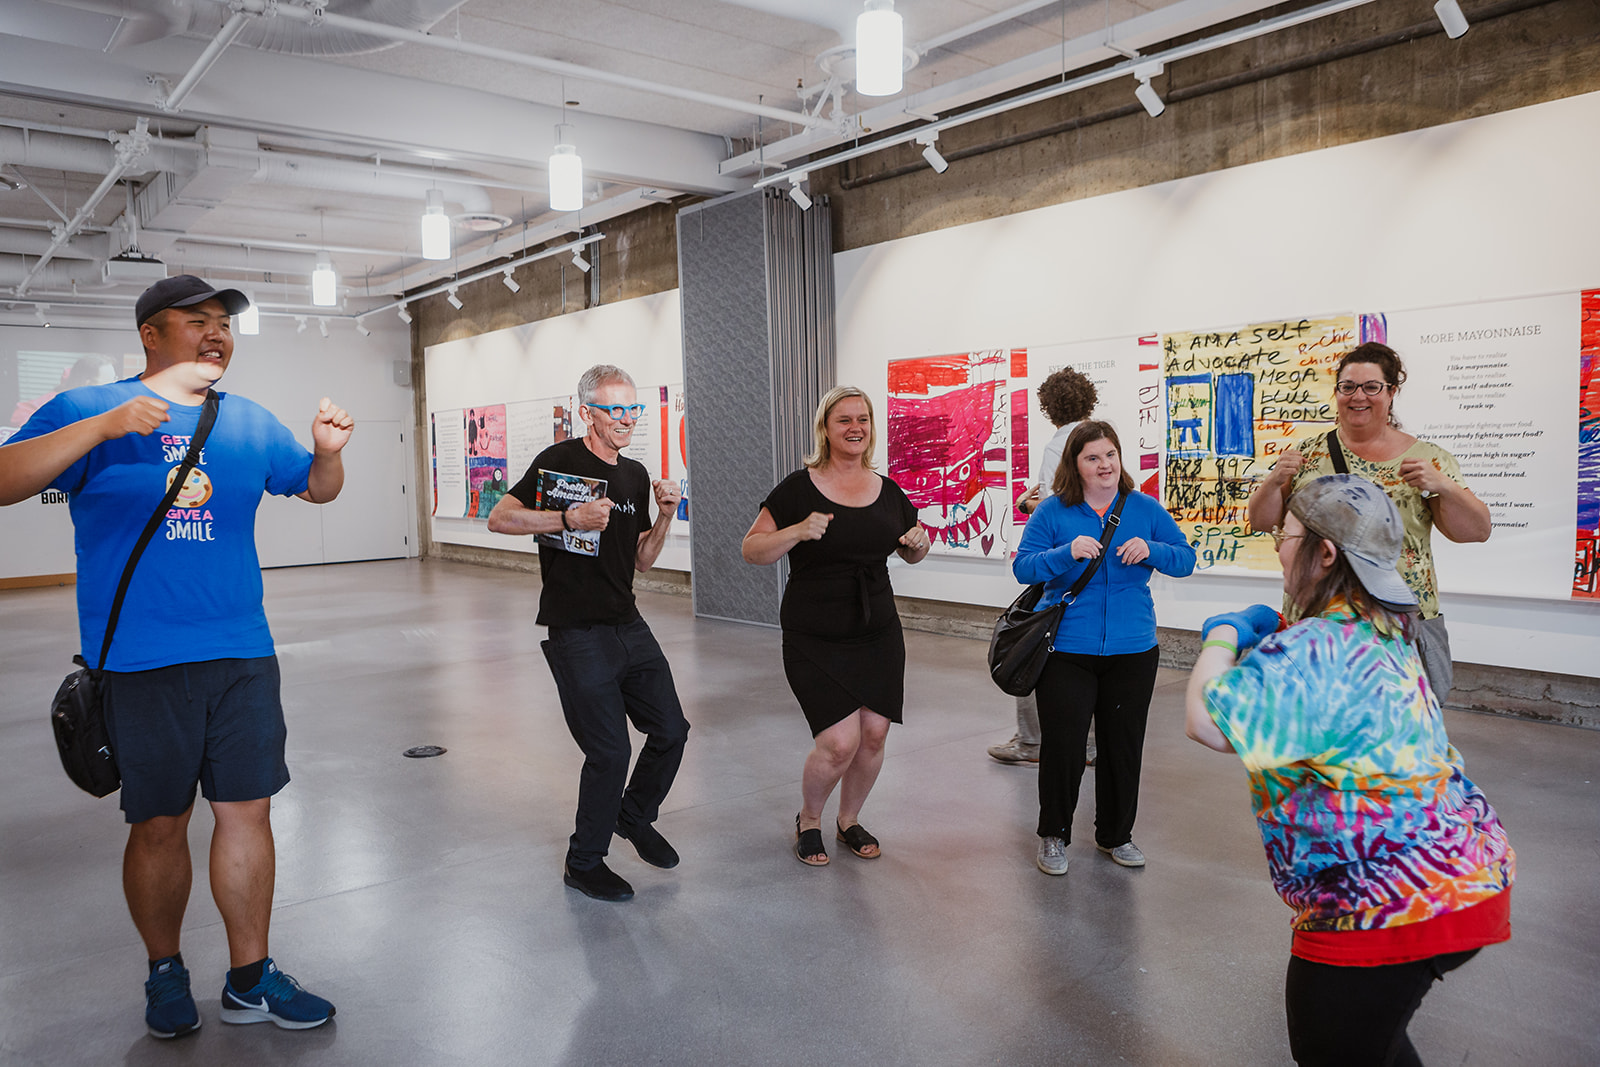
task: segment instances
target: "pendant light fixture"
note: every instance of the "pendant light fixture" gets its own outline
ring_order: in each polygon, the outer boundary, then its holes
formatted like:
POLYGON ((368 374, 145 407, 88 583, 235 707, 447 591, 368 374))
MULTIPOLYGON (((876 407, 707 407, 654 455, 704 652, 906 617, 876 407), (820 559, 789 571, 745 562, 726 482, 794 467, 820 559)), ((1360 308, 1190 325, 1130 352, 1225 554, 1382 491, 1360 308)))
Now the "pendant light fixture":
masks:
POLYGON ((426 191, 425 209, 421 219, 421 246, 423 258, 429 260, 448 260, 451 256, 451 222, 444 210, 444 195, 442 190, 435 188, 426 191))
MULTIPOLYGON (((311 280, 312 305, 320 307, 332 307, 337 305, 337 276, 332 266, 330 253, 325 250, 318 253, 311 280)), ((325 218, 319 218, 321 240, 325 245, 325 218)))
POLYGON ((237 320, 239 333, 243 335, 260 335, 260 311, 252 291, 247 291, 245 294, 249 302, 247 307, 238 314, 237 320))
POLYGON ((583 203, 583 175, 582 162, 575 145, 566 142, 566 136, 571 127, 566 121, 566 108, 565 91, 563 82, 562 120, 556 127, 556 144, 548 162, 550 210, 563 212, 581 210, 583 203))
POLYGON ((859 94, 871 96, 891 96, 902 92, 904 60, 903 19, 894 9, 893 0, 865 0, 865 9, 856 21, 856 89, 859 94))

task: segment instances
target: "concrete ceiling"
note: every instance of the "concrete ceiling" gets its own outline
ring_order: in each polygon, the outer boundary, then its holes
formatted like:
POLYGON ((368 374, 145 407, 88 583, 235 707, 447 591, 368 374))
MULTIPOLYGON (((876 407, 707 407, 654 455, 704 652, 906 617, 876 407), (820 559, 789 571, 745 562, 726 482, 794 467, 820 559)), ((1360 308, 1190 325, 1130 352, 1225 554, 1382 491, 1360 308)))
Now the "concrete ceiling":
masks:
POLYGON ((130 194, 142 226, 138 246, 177 269, 253 285, 268 309, 305 310, 308 275, 318 248, 331 250, 349 315, 534 244, 574 234, 625 211, 685 193, 713 195, 745 188, 773 167, 850 143, 870 116, 873 130, 914 125, 943 109, 1008 92, 1056 72, 1100 62, 1267 7, 1256 0, 1065 0, 1017 4, 1012 0, 900 0, 913 65, 900 98, 860 98, 851 90, 849 44, 856 0, 328 0, 321 10, 293 0, 220 0, 5 0, 0 5, 0 322, 11 298, 15 321, 33 321, 34 302, 49 301, 57 318, 73 303, 127 307, 143 283, 105 284, 101 261, 127 247, 130 194), (563 117, 585 163, 587 207, 579 213, 549 210, 545 167, 563 117), (422 261, 418 222, 426 187, 444 187, 458 251, 455 261, 422 261), (134 132, 143 118, 150 134, 69 242, 57 243, 50 230, 76 218, 118 160, 111 134, 134 132), (40 252, 59 244, 49 264, 37 267, 40 252), (196 65, 210 44, 215 63, 196 65))

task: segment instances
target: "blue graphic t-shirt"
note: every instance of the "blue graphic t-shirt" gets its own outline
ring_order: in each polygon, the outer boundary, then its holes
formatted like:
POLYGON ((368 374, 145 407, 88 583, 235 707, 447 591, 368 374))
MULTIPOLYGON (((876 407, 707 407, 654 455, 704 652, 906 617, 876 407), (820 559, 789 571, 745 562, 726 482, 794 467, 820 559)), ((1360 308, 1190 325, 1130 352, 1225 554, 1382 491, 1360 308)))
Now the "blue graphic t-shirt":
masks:
MULTIPOLYGON (((220 392, 218 415, 199 460, 135 569, 106 665, 112 671, 137 671, 187 662, 272 655, 274 647, 262 605, 262 587, 253 523, 262 494, 291 495, 305 490, 312 456, 269 411, 242 397, 220 392)), ((139 535, 183 459, 203 408, 169 403, 168 420, 147 436, 132 434, 97 446, 67 469, 49 486, 69 494, 77 561, 77 595, 82 655, 92 665, 97 661, 110 608, 123 569, 139 535)), ((13 442, 39 437, 77 421, 103 413, 138 395, 160 399, 136 377, 107 385, 83 387, 60 394, 41 407, 12 438, 13 442)))

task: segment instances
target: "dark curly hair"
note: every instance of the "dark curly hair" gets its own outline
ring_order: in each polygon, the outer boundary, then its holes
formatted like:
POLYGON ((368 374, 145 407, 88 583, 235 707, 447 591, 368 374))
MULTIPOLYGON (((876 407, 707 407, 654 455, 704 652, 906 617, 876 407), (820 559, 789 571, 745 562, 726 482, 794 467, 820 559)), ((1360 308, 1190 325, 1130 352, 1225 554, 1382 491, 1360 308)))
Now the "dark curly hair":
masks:
POLYGON ((1097 389, 1089 378, 1069 367, 1058 370, 1047 377, 1036 391, 1041 410, 1057 428, 1086 419, 1092 414, 1097 402, 1097 389))
POLYGON ((1364 363, 1377 365, 1390 388, 1398 389, 1406 380, 1407 375, 1399 355, 1389 346, 1376 342, 1367 342, 1360 345, 1342 357, 1336 367, 1335 375, 1336 380, 1346 365, 1353 363, 1364 363))

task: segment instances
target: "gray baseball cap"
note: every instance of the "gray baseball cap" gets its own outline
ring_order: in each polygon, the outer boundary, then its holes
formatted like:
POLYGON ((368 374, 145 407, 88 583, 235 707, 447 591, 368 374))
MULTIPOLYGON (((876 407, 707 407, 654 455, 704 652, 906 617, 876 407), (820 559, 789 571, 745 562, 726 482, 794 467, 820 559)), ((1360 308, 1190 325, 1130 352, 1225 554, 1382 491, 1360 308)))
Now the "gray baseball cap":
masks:
POLYGON ((213 298, 221 302, 230 316, 238 314, 246 309, 250 302, 245 294, 235 289, 217 289, 196 276, 184 274, 165 278, 152 285, 141 294, 136 305, 136 325, 140 326, 157 313, 170 307, 189 307, 213 298))
POLYGON ((1377 601, 1398 606, 1414 606, 1418 601, 1397 570, 1404 538, 1404 527, 1397 508, 1380 487, 1366 479, 1349 473, 1319 477, 1292 493, 1288 507, 1309 530, 1333 542, 1345 556, 1363 586, 1377 601))

